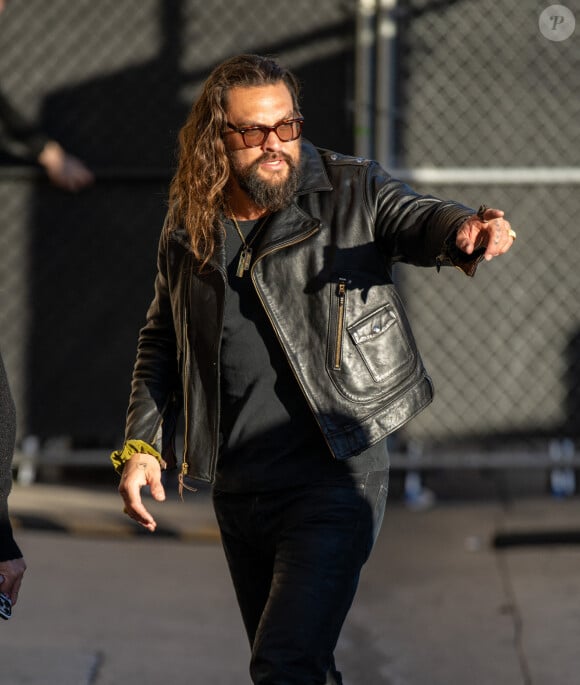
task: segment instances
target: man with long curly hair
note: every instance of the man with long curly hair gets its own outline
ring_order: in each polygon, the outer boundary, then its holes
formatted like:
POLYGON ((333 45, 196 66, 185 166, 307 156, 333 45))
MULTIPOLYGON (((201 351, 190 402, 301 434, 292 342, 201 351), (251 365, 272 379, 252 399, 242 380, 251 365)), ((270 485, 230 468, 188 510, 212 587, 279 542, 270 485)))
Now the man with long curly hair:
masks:
POLYGON ((431 402, 432 390, 391 276, 391 264, 401 261, 420 266, 456 265, 472 276, 479 261, 499 256, 511 247, 515 234, 500 210, 480 208, 479 213, 460 204, 418 194, 392 177, 375 162, 318 149, 302 137, 303 122, 295 77, 271 58, 243 54, 219 65, 210 75, 181 132, 179 164, 170 188, 170 207, 160 240, 155 294, 140 334, 123 448, 112 454, 127 514, 152 532, 157 524, 141 501, 140 489, 147 484, 156 500, 164 500, 161 469, 177 464, 172 444, 179 410, 185 411, 184 449, 178 478, 182 488, 195 479, 213 484, 213 500, 224 549, 252 650, 250 669, 253 683, 273 685, 342 683, 332 654, 384 514, 388 476, 387 437, 431 402))

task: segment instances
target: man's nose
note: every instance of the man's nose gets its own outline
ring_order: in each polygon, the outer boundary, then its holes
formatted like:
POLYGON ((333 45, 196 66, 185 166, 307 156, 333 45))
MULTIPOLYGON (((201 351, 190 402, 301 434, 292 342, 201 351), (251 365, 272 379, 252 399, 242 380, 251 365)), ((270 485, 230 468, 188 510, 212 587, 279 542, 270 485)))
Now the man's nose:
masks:
POLYGON ((277 134, 274 130, 270 130, 268 134, 262 145, 263 151, 274 150, 278 150, 282 147, 282 142, 279 138, 277 134))

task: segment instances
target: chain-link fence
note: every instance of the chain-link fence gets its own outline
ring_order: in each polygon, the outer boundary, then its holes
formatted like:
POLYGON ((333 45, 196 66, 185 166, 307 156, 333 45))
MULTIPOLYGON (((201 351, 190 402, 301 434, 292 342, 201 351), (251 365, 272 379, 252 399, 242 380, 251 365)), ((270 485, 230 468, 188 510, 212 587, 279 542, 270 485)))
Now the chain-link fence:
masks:
MULTIPOLYGON (((0 171, 2 226, 0 232, 0 341, 19 407, 21 434, 67 435, 80 444, 116 445, 120 436, 136 337, 151 291, 156 242, 165 209, 166 188, 174 160, 175 137, 197 89, 213 65, 235 52, 249 51, 276 54, 297 73, 304 83, 303 109, 307 119, 306 135, 319 145, 349 152, 356 150, 355 114, 360 107, 357 45, 362 39, 372 57, 365 75, 388 92, 387 102, 368 100, 361 105, 388 129, 388 150, 377 135, 371 152, 420 190, 476 206, 483 202, 506 209, 519 237, 510 255, 482 266, 473 281, 458 273, 399 268, 398 276, 426 363, 436 383, 436 402, 401 433, 401 439, 433 443, 521 440, 579 435, 580 333, 578 247, 575 239, 578 204, 580 28, 565 41, 543 37, 537 21, 547 3, 485 0, 296 1, 99 0, 29 0, 10 4, 0 19, 0 73, 2 89, 17 107, 97 171, 97 186, 75 197, 50 188, 41 177, 20 172, 11 158, 0 171), (390 52, 382 52, 356 29, 362 4, 378 39, 387 35, 390 52)), ((578 19, 580 11, 577 0, 566 4, 578 19)))
POLYGON ((75 197, 54 189, 40 176, 24 173, 17 160, 6 157, 0 170, 1 248, 0 342, 18 405, 20 435, 33 433, 43 438, 67 435, 78 445, 116 445, 121 438, 136 339, 152 289, 157 241, 165 210, 166 189, 174 162, 175 138, 201 82, 216 63, 237 52, 252 51, 276 54, 295 71, 304 84, 303 103, 308 115, 308 134, 326 147, 337 147, 350 139, 351 65, 354 16, 351 6, 333 0, 255 3, 228 0, 207 2, 187 0, 50 0, 30 0, 25 3, 10 3, 0 18, 0 71, 2 91, 25 116, 42 124, 43 129, 91 166, 98 176, 95 187, 75 197))
MULTIPOLYGON (((577 77, 580 66, 579 32, 560 42, 540 33, 539 18, 549 2, 444 2, 414 1, 399 3, 396 12, 398 35, 396 91, 392 108, 395 134, 394 161, 423 191, 460 200, 475 207, 482 203, 505 209, 519 236, 513 251, 503 259, 482 265, 474 282, 455 274, 422 274, 406 269, 401 276, 419 339, 439 394, 432 408, 410 426, 407 434, 423 441, 483 438, 497 446, 512 438, 578 436, 580 432, 580 311, 578 307, 580 273, 576 265, 580 252, 575 237, 579 209, 580 105, 577 77)), ((566 5, 580 17, 580 3, 566 5)))

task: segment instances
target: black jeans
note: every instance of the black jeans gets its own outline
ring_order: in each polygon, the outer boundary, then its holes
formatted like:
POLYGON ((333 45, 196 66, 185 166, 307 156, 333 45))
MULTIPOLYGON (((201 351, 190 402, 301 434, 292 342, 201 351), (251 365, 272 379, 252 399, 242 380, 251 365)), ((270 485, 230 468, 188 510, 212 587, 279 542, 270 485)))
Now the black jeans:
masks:
POLYGON ((214 491, 214 505, 225 552, 252 652, 250 671, 253 683, 261 685, 327 685, 343 683, 340 674, 335 668, 333 653, 343 624, 355 594, 361 569, 368 557, 381 525, 387 496, 388 471, 357 475, 345 480, 256 494, 242 494, 214 491))

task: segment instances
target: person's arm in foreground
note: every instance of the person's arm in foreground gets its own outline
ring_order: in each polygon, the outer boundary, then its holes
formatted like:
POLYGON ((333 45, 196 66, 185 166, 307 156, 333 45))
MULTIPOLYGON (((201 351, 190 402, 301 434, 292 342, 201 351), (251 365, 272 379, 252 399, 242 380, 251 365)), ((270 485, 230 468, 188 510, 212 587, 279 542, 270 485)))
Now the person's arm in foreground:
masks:
POLYGON ((0 501, 0 591, 9 597, 14 605, 17 600, 18 594, 26 566, 20 550, 14 539, 9 517, 8 498, 12 484, 12 478, 11 471, 16 429, 15 409, 10 390, 2 358, 0 357, 0 501))
POLYGON ((11 485, 10 464, 5 462, 0 465, 0 584, 0 591, 11 599, 13 605, 16 604, 26 565, 19 548, 14 539, 9 518, 7 500, 11 485))

